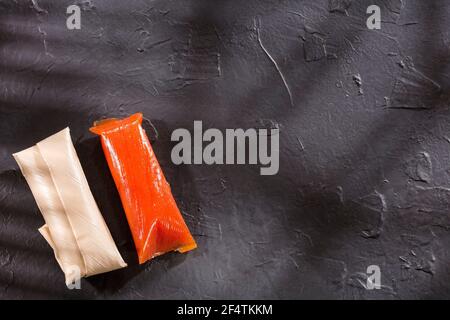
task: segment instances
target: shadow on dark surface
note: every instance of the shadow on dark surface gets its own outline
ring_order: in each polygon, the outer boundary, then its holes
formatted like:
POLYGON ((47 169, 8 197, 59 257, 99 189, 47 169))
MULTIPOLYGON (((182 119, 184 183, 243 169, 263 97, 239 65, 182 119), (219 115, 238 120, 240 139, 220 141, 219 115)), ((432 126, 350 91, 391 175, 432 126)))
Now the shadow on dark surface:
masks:
POLYGON ((107 286, 111 283, 116 283, 119 288, 131 278, 137 275, 140 269, 136 268, 137 262, 137 256, 133 241, 117 190, 110 172, 101 146, 100 139, 95 136, 81 141, 75 144, 75 147, 91 190, 93 195, 118 248, 123 258, 128 265, 127 268, 114 271, 108 273, 87 278, 87 281, 101 291, 108 289, 107 286), (107 281, 110 279, 114 279, 114 281, 107 281))

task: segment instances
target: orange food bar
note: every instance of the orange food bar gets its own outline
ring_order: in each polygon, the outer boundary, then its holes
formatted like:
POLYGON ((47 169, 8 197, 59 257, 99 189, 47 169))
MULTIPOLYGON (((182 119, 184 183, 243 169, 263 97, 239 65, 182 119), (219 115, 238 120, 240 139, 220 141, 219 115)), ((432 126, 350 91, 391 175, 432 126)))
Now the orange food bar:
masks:
POLYGON ((132 234, 138 255, 140 264, 159 255, 172 251, 186 252, 195 249, 197 246, 180 212, 172 195, 170 187, 165 178, 146 134, 141 125, 142 121, 142 114, 138 113, 124 119, 109 119, 96 122, 90 131, 101 136, 101 143, 110 169, 120 196, 132 234))

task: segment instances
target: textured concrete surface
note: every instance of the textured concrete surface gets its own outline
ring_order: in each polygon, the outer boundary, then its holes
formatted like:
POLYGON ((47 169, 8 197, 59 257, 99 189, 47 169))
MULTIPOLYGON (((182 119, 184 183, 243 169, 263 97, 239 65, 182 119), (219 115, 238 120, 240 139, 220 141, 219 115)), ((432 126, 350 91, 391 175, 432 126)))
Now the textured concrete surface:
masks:
POLYGON ((248 1, 128 1, 108 0, 75 1, 81 8, 81 30, 67 30, 65 9, 74 1, 61 0, 0 0, 0 298, 276 298, 396 299, 415 298, 450 298, 450 94, 450 2, 445 0, 413 1, 388 0, 248 1), (129 268, 83 280, 81 290, 67 290, 52 251, 36 230, 44 223, 29 189, 10 155, 69 125, 92 191, 129 268), (91 123, 100 117, 123 116, 142 110, 154 148, 188 224, 200 247, 187 255, 169 254, 138 267, 130 233, 97 137, 87 132, 91 123), (170 133, 181 126, 192 130, 194 120, 203 120, 204 127, 227 128, 280 127, 280 172, 274 176, 259 176, 259 166, 235 165, 172 165, 170 133), (366 9, 371 3, 381 6, 381 30, 366 29, 366 9), (367 266, 380 265, 382 289, 365 290, 367 266))

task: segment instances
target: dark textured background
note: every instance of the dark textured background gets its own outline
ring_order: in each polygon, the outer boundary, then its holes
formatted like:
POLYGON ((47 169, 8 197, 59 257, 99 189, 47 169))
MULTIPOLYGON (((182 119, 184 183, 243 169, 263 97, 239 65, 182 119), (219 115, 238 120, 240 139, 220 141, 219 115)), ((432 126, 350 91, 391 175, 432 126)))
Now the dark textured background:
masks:
POLYGON ((66 29, 67 0, 0 0, 0 298, 311 298, 365 299, 450 298, 450 97, 450 2, 446 0, 401 1, 397 0, 239 1, 132 1, 108 0, 75 1, 82 7, 81 30, 66 29), (68 126, 70 131, 94 195, 129 268, 82 280, 82 290, 68 290, 51 250, 36 229, 44 223, 30 191, 11 155, 68 126), (147 116, 146 128, 154 143, 154 148, 188 224, 200 247, 187 255, 169 254, 138 267, 128 227, 97 137, 87 132, 91 123, 100 117, 124 116, 140 110, 147 116), (192 130, 194 120, 203 120, 204 127, 227 128, 280 128, 280 172, 274 176, 259 176, 259 166, 235 165, 227 166, 187 165, 175 166, 170 162, 171 132, 180 126, 192 130), (382 290, 364 290, 366 267, 373 264, 381 266, 382 290), (382 30, 371 31, 366 28, 366 7, 377 3, 382 9, 382 30))

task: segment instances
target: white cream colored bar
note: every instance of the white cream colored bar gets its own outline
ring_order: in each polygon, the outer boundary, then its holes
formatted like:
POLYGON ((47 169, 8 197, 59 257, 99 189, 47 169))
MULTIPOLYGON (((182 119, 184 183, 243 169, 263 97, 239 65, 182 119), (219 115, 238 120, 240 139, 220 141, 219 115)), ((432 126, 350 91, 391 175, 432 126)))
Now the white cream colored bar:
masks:
POLYGON ((93 197, 71 139, 68 127, 31 147, 13 155, 26 179, 45 221, 45 225, 38 229, 53 249, 56 258, 65 275, 67 285, 81 278, 118 269, 127 266, 116 247, 115 243, 93 197))

